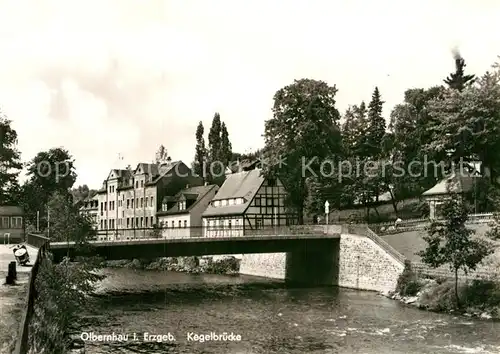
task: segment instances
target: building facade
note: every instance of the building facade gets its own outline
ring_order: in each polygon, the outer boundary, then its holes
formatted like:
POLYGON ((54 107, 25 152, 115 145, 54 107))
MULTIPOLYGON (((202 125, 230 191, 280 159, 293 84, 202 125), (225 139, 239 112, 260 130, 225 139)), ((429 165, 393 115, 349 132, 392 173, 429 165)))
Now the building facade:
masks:
POLYGON ((182 190, 173 197, 166 196, 163 200, 161 209, 157 214, 158 223, 162 230, 162 236, 165 238, 203 237, 202 226, 202 215, 215 195, 219 188, 217 185, 207 185, 205 186, 188 187, 182 190))
POLYGON ((25 235, 24 213, 22 208, 17 206, 0 206, 0 240, 4 243, 18 243, 24 241, 25 235))
POLYGON ((195 176, 190 169, 181 161, 160 164, 139 163, 135 169, 112 169, 102 187, 98 192, 99 209, 98 214, 98 238, 102 240, 107 239, 120 239, 147 238, 157 223, 156 214, 164 197, 174 195, 187 185, 196 186, 204 184, 202 178, 195 176))
POLYGON ((93 195, 86 198, 82 201, 78 204, 80 204, 80 208, 79 209, 81 214, 84 214, 89 216, 92 221, 95 228, 97 229, 99 224, 99 199, 97 193, 93 195))
POLYGON ((263 229, 298 224, 298 214, 286 206, 286 190, 279 179, 268 179, 261 175, 261 169, 252 170, 228 174, 225 181, 203 214, 204 237, 223 237, 242 236, 248 234, 262 232, 263 229))

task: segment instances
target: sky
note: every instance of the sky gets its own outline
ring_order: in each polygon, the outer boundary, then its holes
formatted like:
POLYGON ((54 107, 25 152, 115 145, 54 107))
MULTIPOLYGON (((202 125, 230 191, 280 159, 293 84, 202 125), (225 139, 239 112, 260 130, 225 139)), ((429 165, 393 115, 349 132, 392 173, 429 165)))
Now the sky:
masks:
POLYGON ((77 184, 87 184, 91 188, 98 188, 111 169, 151 161, 159 145, 164 144, 173 160, 182 160, 189 165, 193 161, 196 125, 202 120, 207 135, 214 112, 219 112, 228 129, 234 152, 247 152, 263 146, 264 121, 272 118, 273 95, 277 90, 302 78, 318 79, 338 88, 337 107, 342 112, 350 105, 369 100, 376 85, 385 101, 384 114, 388 119, 392 107, 402 101, 407 88, 437 86, 454 68, 452 49, 458 47, 467 64, 466 72, 481 75, 496 61, 500 51, 500 37, 497 30, 500 17, 500 0, 471 1, 449 0, 392 1, 328 0, 289 1, 181 0, 71 0, 0 0, 0 108, 10 119, 19 136, 18 146, 25 161, 32 159, 37 152, 63 146, 73 155, 78 175, 77 184))

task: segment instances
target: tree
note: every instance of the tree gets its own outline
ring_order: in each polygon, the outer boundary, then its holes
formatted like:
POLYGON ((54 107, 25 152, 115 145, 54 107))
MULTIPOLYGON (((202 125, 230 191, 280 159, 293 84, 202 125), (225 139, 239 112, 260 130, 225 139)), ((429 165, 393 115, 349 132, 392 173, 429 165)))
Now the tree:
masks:
POLYGON ((212 125, 208 135, 208 170, 209 178, 210 182, 213 182, 215 178, 221 176, 224 171, 221 165, 221 146, 222 148, 221 133, 222 125, 219 113, 215 113, 214 117, 212 121, 212 125))
POLYGON ((221 128, 221 146, 220 157, 224 166, 229 166, 227 165, 231 162, 232 156, 232 147, 231 143, 229 139, 229 135, 225 124, 223 121, 221 128))
POLYGON ((199 176, 205 178, 206 172, 204 169, 205 164, 207 160, 207 154, 204 137, 204 129, 202 121, 200 121, 197 128, 196 133, 196 140, 195 155, 193 167, 194 167, 194 172, 199 176))
POLYGON ((443 80, 450 88, 456 90, 461 91, 468 85, 473 84, 475 77, 475 75, 464 75, 464 69, 466 65, 464 60, 456 49, 453 54, 455 61, 455 66, 456 68, 455 73, 451 73, 447 78, 443 80))
POLYGON ((367 143, 370 149, 371 156, 380 157, 382 150, 382 142, 385 135, 386 125, 385 120, 382 115, 383 102, 381 99, 380 92, 376 86, 372 96, 372 99, 368 107, 368 114, 367 121, 368 119, 367 143))
POLYGON ((304 206, 307 196, 306 178, 318 172, 322 159, 330 158, 341 151, 341 139, 339 125, 339 113, 335 106, 335 97, 337 89, 322 81, 307 79, 301 79, 277 91, 274 97, 273 118, 265 122, 265 131, 264 135, 267 154, 267 163, 263 166, 265 174, 269 176, 277 175, 285 185, 289 194, 289 202, 294 206, 298 213, 300 223, 303 223, 304 206))
POLYGON ((500 156, 496 153, 500 148, 500 72, 497 68, 493 73, 487 72, 473 85, 465 87, 462 91, 454 90, 448 90, 441 100, 434 100, 430 107, 430 113, 439 123, 435 128, 434 138, 424 147, 428 151, 436 151, 443 155, 449 152, 451 161, 458 163, 462 160, 466 161, 477 160, 482 162, 483 176, 487 168, 492 183, 497 183, 497 179, 500 175, 500 156))
POLYGON ((96 234, 96 232, 93 227, 91 219, 86 215, 80 214, 78 210, 74 205, 72 201, 72 197, 58 191, 50 197, 47 207, 50 214, 50 235, 51 240, 58 242, 69 241, 73 241, 80 245, 85 244, 89 239, 93 239, 96 234))
POLYGON ((11 126, 11 121, 6 118, 0 110, 0 205, 11 204, 17 204, 17 196, 13 195, 18 186, 17 179, 22 168, 23 167, 20 158, 20 153, 17 148, 17 133, 11 126))
POLYGON ((21 196, 22 204, 26 212, 26 217, 31 224, 35 223, 37 211, 40 212, 40 220, 42 228, 46 225, 46 206, 49 200, 54 193, 58 192, 66 196, 70 197, 70 190, 73 186, 77 176, 74 167, 74 160, 67 150, 60 148, 53 148, 48 151, 44 151, 37 154, 27 165, 27 175, 29 179, 21 188, 22 198, 21 196))
POLYGON ((420 255, 423 262, 434 268, 447 264, 454 273, 455 281, 455 296, 457 309, 461 306, 458 291, 458 274, 459 270, 463 270, 466 274, 470 271, 475 269, 482 262, 484 258, 493 253, 493 246, 491 243, 479 238, 473 238, 474 231, 466 227, 465 224, 468 218, 468 211, 463 201, 459 195, 452 192, 452 186, 448 185, 449 198, 444 202, 443 209, 443 213, 444 221, 437 221, 433 222, 427 235, 423 237, 427 244, 427 248, 417 254, 420 255))
POLYGON ((90 190, 88 186, 85 184, 72 189, 71 192, 74 202, 77 202, 85 199, 95 192, 94 190, 90 190))
POLYGON ((160 145, 155 155, 155 163, 159 165, 164 164, 165 164, 171 161, 171 157, 168 154, 168 152, 164 145, 160 145))
POLYGON ((221 139, 221 121, 219 113, 215 113, 212 121, 212 125, 208 135, 208 146, 209 160, 212 162, 219 161, 220 157, 221 147, 222 144, 221 139))

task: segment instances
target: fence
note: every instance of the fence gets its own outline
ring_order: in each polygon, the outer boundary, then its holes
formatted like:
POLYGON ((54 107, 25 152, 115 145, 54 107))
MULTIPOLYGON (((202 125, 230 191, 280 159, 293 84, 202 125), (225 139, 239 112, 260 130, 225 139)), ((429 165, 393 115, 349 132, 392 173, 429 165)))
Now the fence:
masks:
POLYGON ((102 241, 116 241, 150 239, 171 239, 194 238, 215 238, 219 237, 260 236, 317 235, 327 233, 340 233, 340 225, 292 225, 288 226, 263 226, 252 229, 245 227, 238 226, 228 227, 203 227, 199 226, 175 228, 149 228, 97 230, 97 240, 102 241))
POLYGON ((344 230, 348 232, 346 233, 364 236, 369 238, 387 252, 391 255, 398 261, 404 265, 406 258, 398 251, 385 241, 378 235, 370 229, 367 225, 355 224, 350 224, 345 226, 344 225, 344 230))
MULTIPOLYGON (((39 235, 32 235, 39 237, 37 240, 46 240, 43 244, 39 243, 37 258, 36 259, 31 270, 28 286, 26 305, 25 311, 22 315, 21 323, 18 335, 16 346, 14 353, 17 354, 27 354, 29 349, 28 343, 29 335, 29 325, 34 312, 34 303, 37 296, 35 284, 36 280, 42 260, 46 257, 49 250, 49 239, 39 235)), ((35 240, 34 236, 31 240, 35 240)))
MULTIPOLYGON (((421 218, 419 219, 413 219, 403 220, 397 224, 397 226, 395 222, 386 222, 382 223, 372 224, 369 226, 372 228, 379 234, 387 235, 413 231, 424 230, 428 228, 432 220, 428 218, 421 218)), ((492 221, 494 217, 494 213, 478 213, 476 214, 469 214, 469 218, 466 224, 477 224, 488 223, 492 221)), ((444 220, 439 218, 435 221, 442 221, 444 220)))
POLYGON ((26 236, 25 242, 30 245, 36 248, 40 248, 44 245, 50 241, 50 239, 44 236, 36 234, 31 233, 27 233, 26 236))

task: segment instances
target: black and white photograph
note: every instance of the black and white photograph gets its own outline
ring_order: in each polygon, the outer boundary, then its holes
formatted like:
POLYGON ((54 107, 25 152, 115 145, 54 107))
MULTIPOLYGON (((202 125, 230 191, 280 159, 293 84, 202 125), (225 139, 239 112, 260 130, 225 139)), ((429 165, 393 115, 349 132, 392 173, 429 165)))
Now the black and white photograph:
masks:
POLYGON ((500 354, 500 35, 500 2, 492 0, 381 1, 355 0, 268 1, 192 0, 0 0, 0 354, 500 354))

